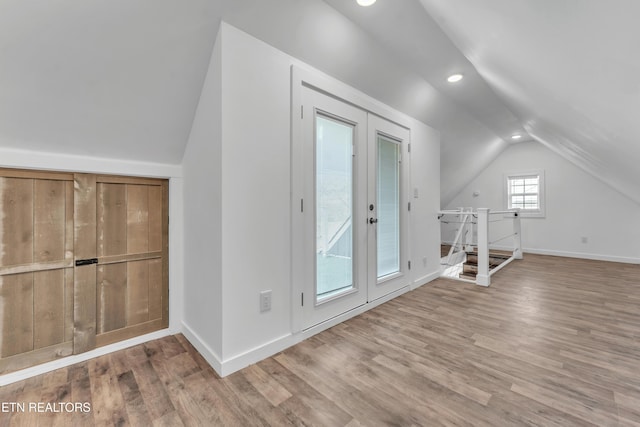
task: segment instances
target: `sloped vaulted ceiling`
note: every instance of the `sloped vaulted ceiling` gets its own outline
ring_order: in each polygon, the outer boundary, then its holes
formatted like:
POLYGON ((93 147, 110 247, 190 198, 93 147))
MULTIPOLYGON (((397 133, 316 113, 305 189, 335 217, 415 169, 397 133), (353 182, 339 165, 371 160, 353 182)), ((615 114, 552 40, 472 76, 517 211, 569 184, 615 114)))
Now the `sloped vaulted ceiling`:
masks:
POLYGON ((217 31, 220 13, 218 3, 205 0, 174 1, 170 0, 1 0, 0 5, 0 147, 177 164, 181 161, 217 31))
MULTIPOLYGON (((363 8, 357 5, 355 1, 324 0, 329 4, 364 30, 377 44, 377 49, 388 51, 387 60, 401 65, 415 73, 430 90, 431 95, 425 99, 408 92, 405 96, 414 98, 413 110, 409 110, 400 105, 393 106, 439 130, 441 134, 441 202, 444 206, 492 161, 508 145, 507 141, 513 133, 525 133, 518 119, 510 112, 476 71, 473 66, 456 47, 417 0, 380 0, 371 7, 363 8), (463 73, 465 77, 463 81, 454 85, 447 83, 446 78, 453 73, 463 73)), ((392 80, 384 83, 386 91, 392 93, 397 90, 392 80)))
POLYGON ((397 109, 418 119, 440 131, 442 140, 441 181, 442 204, 453 198, 468 182, 476 176, 508 145, 506 141, 512 133, 524 131, 519 121, 478 74, 472 65, 448 38, 417 0, 380 0, 371 7, 365 8, 358 6, 355 0, 273 0, 269 1, 243 0, 243 7, 237 7, 224 17, 228 22, 397 109), (445 79, 450 73, 462 71, 466 77, 459 85, 449 85, 445 79))
POLYGON ((165 0, 4 0, 0 2, 0 149, 22 149, 168 163, 180 163, 221 19, 237 27, 441 131, 443 194, 451 198, 507 145, 503 138, 521 127, 517 118, 505 107, 428 14, 418 0, 381 0, 372 8, 361 8, 350 0, 195 0, 184 2, 165 0), (449 72, 461 70, 467 75, 463 83, 454 88, 443 82, 449 72))
POLYGON ((498 95, 519 118, 532 137, 607 183, 636 202, 640 203, 640 59, 640 33, 637 23, 640 12, 640 3, 636 0, 421 0, 422 4, 498 95))
POLYGON ((442 203, 446 204, 508 145, 509 134, 522 130, 635 200, 640 202, 640 122, 636 117, 640 107, 640 32, 635 29, 640 6, 638 0, 380 0, 370 8, 357 7, 354 0, 58 0, 1 0, 0 5, 0 148, 33 150, 177 164, 181 162, 220 21, 224 20, 325 72, 442 131, 441 177, 442 203), (443 80, 454 71, 462 71, 466 77, 460 85, 450 86, 443 80))

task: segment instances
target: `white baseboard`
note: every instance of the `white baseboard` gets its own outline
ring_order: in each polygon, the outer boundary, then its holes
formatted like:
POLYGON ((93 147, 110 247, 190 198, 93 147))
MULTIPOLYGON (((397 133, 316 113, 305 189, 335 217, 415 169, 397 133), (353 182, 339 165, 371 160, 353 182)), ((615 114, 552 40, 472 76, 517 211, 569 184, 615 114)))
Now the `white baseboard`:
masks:
POLYGON ((219 375, 222 370, 222 362, 220 356, 207 345, 195 331, 187 324, 183 320, 182 325, 182 332, 185 337, 213 368, 219 375))
POLYGON ((213 350, 208 346, 200 336, 187 324, 183 321, 183 333, 186 338, 211 366, 219 376, 224 377, 257 362, 274 355, 283 350, 303 340, 296 335, 288 334, 273 340, 247 351, 224 360, 213 350))
POLYGON ((240 354, 232 356, 223 361, 188 325, 183 322, 183 332, 185 336, 219 375, 224 377, 276 354, 310 337, 371 309, 411 290, 409 284, 401 289, 356 308, 303 331, 297 333, 284 335, 240 354))
POLYGON ((423 285, 428 283, 440 277, 440 271, 435 271, 419 278, 414 280, 412 286, 411 285, 411 290, 417 289, 423 285))
POLYGON ((240 354, 234 356, 222 362, 220 371, 217 371, 221 377, 226 376, 274 355, 302 341, 300 337, 291 334, 287 334, 240 354))
POLYGON ((120 342, 101 347, 84 353, 69 356, 21 370, 10 373, 0 376, 0 386, 4 386, 19 381, 78 363, 144 343, 150 341, 178 333, 179 331, 167 328, 159 331, 136 337, 120 342))
POLYGON ((298 333, 293 335, 297 339, 296 343, 301 341, 354 317, 374 308, 397 297, 410 291, 412 285, 408 284, 400 289, 374 300, 370 301, 369 302, 319 324, 313 326, 298 333))
POLYGON ((312 336, 369 310, 409 291, 410 287, 408 285, 400 289, 333 318, 307 329, 297 333, 285 335, 246 352, 232 357, 222 363, 222 369, 218 372, 221 376, 225 376, 272 356, 312 336))
MULTIPOLYGON (((527 253, 543 255, 574 258, 594 260, 623 263, 632 264, 640 264, 640 258, 634 257, 625 257, 612 255, 577 252, 547 249, 529 248, 523 247, 522 251, 526 254, 527 253)), ((508 246, 492 245, 490 249, 509 251, 513 251, 513 246, 508 246)), ((446 242, 442 242, 446 244, 453 244, 446 242)))
POLYGON ((551 250, 545 249, 523 248, 523 251, 526 257, 527 253, 533 254, 554 256, 594 260, 613 262, 632 264, 640 264, 640 258, 626 257, 608 255, 563 251, 551 250))

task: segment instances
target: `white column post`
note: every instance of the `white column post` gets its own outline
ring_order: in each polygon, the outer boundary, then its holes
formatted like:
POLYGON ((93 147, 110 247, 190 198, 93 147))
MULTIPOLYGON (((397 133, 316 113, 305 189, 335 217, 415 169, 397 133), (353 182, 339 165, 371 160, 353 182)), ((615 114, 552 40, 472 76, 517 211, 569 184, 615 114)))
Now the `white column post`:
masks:
POLYGON ((470 214, 468 223, 465 223, 465 229, 466 227, 464 238, 464 244, 463 248, 465 252, 471 252, 473 249, 473 232, 474 228, 473 223, 473 216, 471 215, 473 212, 473 207, 465 208, 465 210, 470 214))
MULTIPOLYGON (((454 246, 458 244, 458 240, 464 231, 465 224, 464 220, 466 217, 464 213, 466 209, 463 207, 458 207, 457 209, 460 213, 458 216, 458 227, 456 230, 456 237, 454 241, 454 246)), ((461 249, 463 249, 462 242, 463 241, 460 241, 461 245, 461 249)))
POLYGON ((517 209, 515 215, 513 219, 514 245, 514 249, 513 254, 514 259, 522 259, 523 257, 522 249, 521 228, 521 222, 520 209, 517 209))
POLYGON ((489 242, 488 238, 489 216, 489 208, 478 208, 477 211, 478 255, 478 271, 476 277, 476 284, 483 286, 490 286, 489 265, 489 242))

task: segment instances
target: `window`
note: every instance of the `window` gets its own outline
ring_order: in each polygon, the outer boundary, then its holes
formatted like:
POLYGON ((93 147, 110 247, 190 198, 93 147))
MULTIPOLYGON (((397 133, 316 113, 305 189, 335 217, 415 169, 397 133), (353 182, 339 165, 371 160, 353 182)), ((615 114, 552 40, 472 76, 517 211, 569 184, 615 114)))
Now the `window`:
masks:
POLYGON ((536 171, 527 173, 516 173, 506 175, 506 187, 505 196, 507 209, 520 208, 522 216, 535 217, 545 217, 544 200, 544 171, 536 171))

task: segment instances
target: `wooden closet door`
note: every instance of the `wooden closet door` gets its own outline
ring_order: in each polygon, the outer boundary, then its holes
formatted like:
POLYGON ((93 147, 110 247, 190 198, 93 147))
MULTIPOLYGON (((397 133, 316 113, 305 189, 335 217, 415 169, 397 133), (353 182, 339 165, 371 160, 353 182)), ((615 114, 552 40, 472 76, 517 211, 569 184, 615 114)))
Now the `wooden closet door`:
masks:
POLYGON ((168 326, 168 184, 166 180, 97 176, 96 206, 97 254, 96 346, 100 346, 164 328, 168 326))
POLYGON ((0 373, 21 369, 71 354, 73 350, 74 261, 73 242, 74 237, 73 175, 13 170, 0 170, 0 332, 0 373))
POLYGON ((168 180, 27 171, 0 169, 0 334, 0 374, 34 365, 168 327, 168 180))

